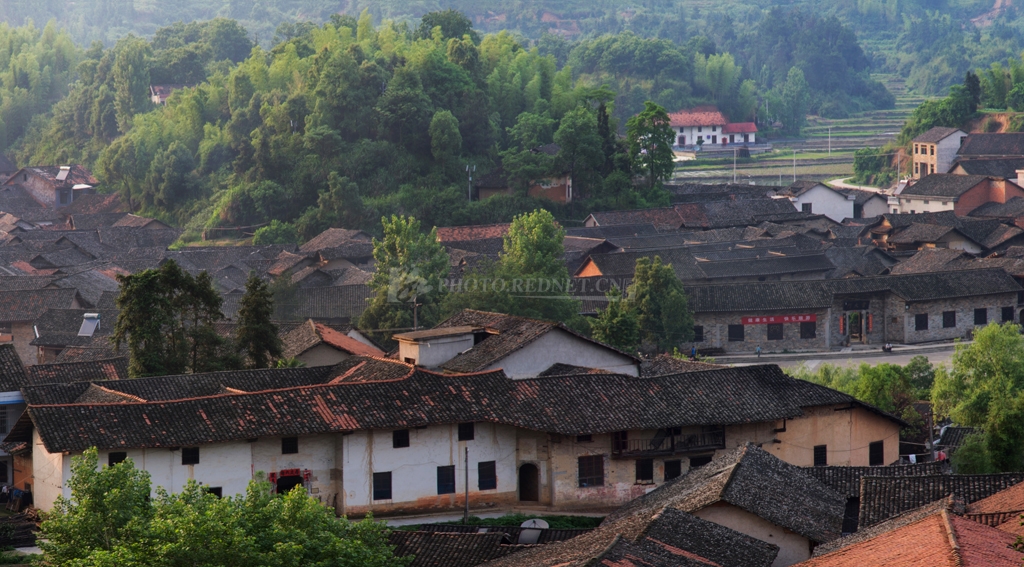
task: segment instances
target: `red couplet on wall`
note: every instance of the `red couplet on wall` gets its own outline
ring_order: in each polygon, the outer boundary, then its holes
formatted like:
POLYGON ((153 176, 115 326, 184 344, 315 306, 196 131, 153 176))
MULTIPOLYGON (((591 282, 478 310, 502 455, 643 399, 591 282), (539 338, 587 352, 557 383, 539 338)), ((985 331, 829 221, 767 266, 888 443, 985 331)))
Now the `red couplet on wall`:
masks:
POLYGON ((742 317, 742 325, 772 324, 785 323, 816 322, 817 316, 814 314, 804 314, 800 315, 785 315, 771 316, 749 317, 742 317))
POLYGON ((296 468, 297 469, 285 469, 280 471, 280 477, 291 476, 301 476, 301 470, 296 468))

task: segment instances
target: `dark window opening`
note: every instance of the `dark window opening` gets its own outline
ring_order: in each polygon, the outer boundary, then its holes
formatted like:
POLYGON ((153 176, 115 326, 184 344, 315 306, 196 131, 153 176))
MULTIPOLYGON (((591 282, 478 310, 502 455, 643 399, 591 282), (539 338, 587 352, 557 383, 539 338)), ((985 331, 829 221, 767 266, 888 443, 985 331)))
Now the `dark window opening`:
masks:
POLYGON ((728 340, 731 342, 740 342, 744 341, 744 325, 728 325, 728 340))
POLYGON ((706 455, 702 456, 694 456, 689 458, 690 469, 698 468, 708 464, 712 461, 714 455, 706 455))
POLYGON ((592 442, 592 435, 587 434, 589 435, 578 435, 576 438, 577 443, 587 443, 592 442))
POLYGON ((916 314, 915 317, 915 331, 924 331, 928 330, 928 314, 916 314))
POLYGON ((1024 291, 1021 291, 1017 292, 1017 301, 1018 305, 1024 304, 1024 291))
POLYGON ((479 490, 491 490, 497 488, 496 471, 496 461, 478 462, 478 486, 479 490))
POLYGON ((458 426, 458 441, 466 441, 473 440, 475 435, 475 427, 473 421, 468 423, 460 423, 458 426))
POLYGON ((767 327, 767 340, 783 340, 784 330, 783 324, 768 324, 767 327))
POLYGON ((416 365, 416 358, 406 357, 404 359, 405 364, 416 365))
POLYGON ((664 480, 667 481, 677 478, 681 475, 681 460, 669 460, 664 462, 664 480))
POLYGON ((884 465, 884 441, 877 441, 869 444, 869 466, 880 466, 884 465))
POLYGON ((805 203, 801 204, 801 211, 805 213, 812 213, 812 203, 805 203))
POLYGON ((604 471, 603 469, 604 459, 603 455, 596 455, 592 456, 578 457, 578 486, 582 488, 585 487, 604 486, 604 471))
POLYGON ((199 464, 200 460, 199 455, 199 447, 193 448, 182 448, 182 465, 192 465, 199 464))
POLYGON ((1001 310, 1001 319, 1002 323, 1014 321, 1014 313, 1015 309, 1011 306, 1012 307, 1003 307, 1001 310))
POLYGON ((392 473, 390 472, 383 472, 373 473, 373 500, 388 500, 392 499, 392 473))
POLYGON ((942 313, 943 323, 943 328, 951 328, 956 327, 956 311, 947 311, 942 313))
POLYGON ((279 494, 286 494, 288 493, 297 487, 304 487, 304 480, 302 476, 296 475, 290 475, 279 477, 276 483, 276 492, 279 494))
POLYGON ((816 322, 801 322, 800 325, 800 339, 816 339, 816 322))
POLYGON ((635 461, 636 465, 636 483, 650 482, 654 482, 654 463, 653 459, 639 459, 635 461))
POLYGON ((974 325, 986 325, 988 322, 988 312, 987 308, 979 308, 974 310, 974 325))
POLYGON ((223 487, 205 487, 206 491, 211 494, 212 494, 218 498, 223 498, 223 487))
POLYGON ((455 479, 455 467, 453 464, 448 466, 441 466, 437 467, 437 495, 448 494, 453 494, 456 492, 455 479))
POLYGON ((694 335, 693 342, 704 342, 704 326, 694 326, 693 331, 694 329, 694 335))
POLYGON ((619 431, 617 432, 613 432, 612 437, 612 443, 613 451, 623 451, 627 449, 628 443, 628 431, 619 431))
POLYGON ((127 458, 127 452, 112 452, 108 454, 108 466, 112 467, 119 463, 124 462, 127 458))
POLYGON ((827 445, 818 445, 813 447, 813 452, 814 466, 827 466, 827 445))
POLYGON ((410 446, 409 429, 402 429, 400 430, 393 430, 393 448, 405 448, 410 446))
POLYGON ((286 437, 281 439, 282 454, 296 454, 299 452, 298 445, 298 437, 286 437))

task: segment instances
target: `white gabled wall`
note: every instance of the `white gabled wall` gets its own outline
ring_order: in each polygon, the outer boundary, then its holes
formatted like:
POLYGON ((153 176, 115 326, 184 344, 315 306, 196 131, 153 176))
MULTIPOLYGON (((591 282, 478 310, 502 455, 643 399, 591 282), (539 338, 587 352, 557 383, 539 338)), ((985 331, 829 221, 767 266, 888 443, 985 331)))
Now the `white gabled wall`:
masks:
POLYGON ((854 208, 854 201, 839 193, 823 185, 819 184, 793 199, 797 210, 802 210, 802 205, 811 203, 811 213, 824 215, 837 222, 841 222, 846 218, 853 218, 854 208))
POLYGON ((633 359, 610 349, 583 339, 555 327, 542 337, 505 357, 490 366, 488 370, 502 369, 508 377, 515 379, 535 377, 555 363, 602 369, 615 373, 638 376, 639 370, 637 362, 633 359))

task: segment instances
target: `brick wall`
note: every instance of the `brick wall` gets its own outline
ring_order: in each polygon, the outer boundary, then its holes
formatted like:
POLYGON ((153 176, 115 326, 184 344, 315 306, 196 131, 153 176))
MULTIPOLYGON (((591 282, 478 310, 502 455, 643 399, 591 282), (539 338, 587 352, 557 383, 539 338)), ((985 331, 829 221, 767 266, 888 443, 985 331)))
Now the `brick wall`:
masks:
POLYGON ((974 312, 976 308, 983 308, 987 310, 988 323, 1001 323, 1001 307, 1014 307, 1016 314, 1017 298, 1015 292, 974 298, 966 298, 909 304, 909 309, 905 308, 906 303, 894 296, 890 299, 891 305, 888 310, 891 320, 897 319, 896 325, 902 326, 903 343, 910 344, 967 337, 975 327, 974 312), (915 315, 928 314, 928 330, 916 331, 915 315), (951 311, 956 313, 955 327, 943 327, 943 312, 951 311))
MULTIPOLYGON (((694 344, 698 349, 707 348, 720 348, 730 353, 754 352, 759 344, 763 353, 790 351, 825 350, 830 349, 828 329, 830 318, 829 309, 808 309, 782 312, 776 311, 722 313, 694 313, 695 326, 704 326, 704 342, 694 344), (768 341, 768 324, 744 325, 744 341, 729 341, 728 325, 740 325, 743 317, 763 317, 812 314, 817 316, 816 339, 800 339, 800 323, 783 323, 783 339, 768 341)), ((683 352, 689 352, 689 345, 687 345, 683 352)))
POLYGON ((954 210, 955 214, 962 216, 967 215, 976 208, 988 202, 1004 203, 1014 197, 1024 197, 1024 191, 1012 183, 1008 183, 1004 180, 987 180, 960 196, 955 205, 954 210))

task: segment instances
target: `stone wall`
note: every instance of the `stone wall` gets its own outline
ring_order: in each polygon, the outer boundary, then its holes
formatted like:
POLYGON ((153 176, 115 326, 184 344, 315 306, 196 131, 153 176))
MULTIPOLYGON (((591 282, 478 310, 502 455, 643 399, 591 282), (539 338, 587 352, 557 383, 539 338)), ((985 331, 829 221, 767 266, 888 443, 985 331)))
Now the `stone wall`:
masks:
POLYGON ((974 312, 976 308, 986 308, 988 315, 988 323, 1001 323, 1001 308, 1006 307, 1014 307, 1016 313, 1017 299, 1016 293, 1007 293, 980 297, 964 298, 915 303, 907 303, 895 296, 890 297, 887 312, 891 314, 890 321, 897 319, 896 326, 902 326, 903 343, 911 344, 968 337, 975 328, 974 312), (915 315, 927 313, 929 322, 927 330, 920 331, 916 330, 915 315), (952 311, 956 313, 956 325, 952 327, 943 327, 943 312, 952 311))
MULTIPOLYGON (((831 317, 829 309, 807 309, 786 312, 772 311, 719 313, 694 313, 695 326, 704 326, 704 342, 693 343, 697 349, 720 348, 730 353, 754 352, 759 344, 763 353, 780 353, 784 351, 799 351, 826 350, 830 349, 829 330, 831 317), (774 317, 790 315, 806 315, 812 314, 817 316, 815 339, 800 339, 800 323, 783 323, 783 339, 768 341, 768 325, 762 324, 744 325, 744 341, 729 341, 728 326, 741 324, 743 317, 774 317)), ((689 345, 685 346, 684 353, 689 352, 689 345)))

